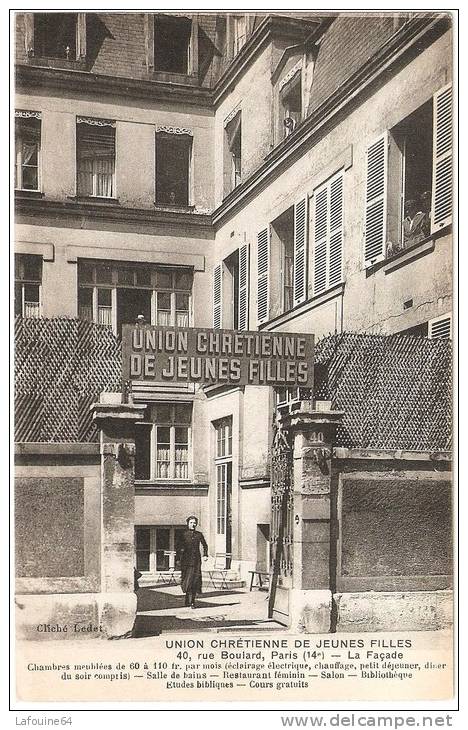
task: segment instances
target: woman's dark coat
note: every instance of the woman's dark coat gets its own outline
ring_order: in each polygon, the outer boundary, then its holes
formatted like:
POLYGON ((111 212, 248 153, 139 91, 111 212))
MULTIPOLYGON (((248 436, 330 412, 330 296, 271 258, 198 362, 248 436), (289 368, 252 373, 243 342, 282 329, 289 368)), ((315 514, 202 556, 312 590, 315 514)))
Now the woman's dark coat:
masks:
POLYGON ((182 535, 181 560, 181 583, 182 591, 187 594, 194 594, 201 593, 202 589, 201 561, 200 544, 202 545, 204 557, 208 556, 208 547, 205 539, 202 533, 196 530, 186 529, 182 535))

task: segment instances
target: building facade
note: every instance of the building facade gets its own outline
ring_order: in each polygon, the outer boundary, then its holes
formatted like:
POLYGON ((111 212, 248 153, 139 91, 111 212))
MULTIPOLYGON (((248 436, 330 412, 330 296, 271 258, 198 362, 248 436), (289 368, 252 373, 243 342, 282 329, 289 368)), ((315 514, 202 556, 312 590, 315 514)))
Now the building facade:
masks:
MULTIPOLYGON (((452 282, 451 108, 452 48, 450 16, 430 13, 368 14, 238 15, 117 13, 17 13, 16 22, 15 198, 16 202, 15 313, 23 317, 68 317, 94 321, 121 336, 121 327, 141 315, 150 324, 316 334, 316 338, 346 332, 443 337, 451 336, 452 282)), ((174 564, 180 532, 189 513, 198 516, 212 555, 223 554, 242 581, 250 571, 270 569, 271 507, 269 460, 276 406, 310 394, 250 386, 234 388, 134 384, 133 401, 147 407, 136 427, 135 504, 135 560, 147 580, 174 564)))

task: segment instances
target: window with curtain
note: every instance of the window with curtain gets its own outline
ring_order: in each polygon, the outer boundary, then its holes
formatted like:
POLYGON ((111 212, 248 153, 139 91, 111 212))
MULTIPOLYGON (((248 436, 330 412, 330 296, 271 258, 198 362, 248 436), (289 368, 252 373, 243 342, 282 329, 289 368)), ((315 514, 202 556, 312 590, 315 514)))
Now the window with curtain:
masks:
POLYGON ((153 416, 155 420, 154 430, 155 440, 155 479, 169 480, 167 479, 184 480, 189 479, 190 473, 189 465, 192 410, 191 404, 159 404, 153 407, 153 416))
POLYGON ((40 317, 41 311, 42 256, 17 254, 15 257, 15 315, 19 315, 23 317, 40 317))
POLYGON ((16 111, 15 116, 15 189, 30 190, 39 190, 39 165, 41 133, 41 120, 39 112, 16 111))
POLYGON ((106 120, 77 117, 76 147, 77 151, 77 193, 82 196, 110 198, 115 197, 115 122, 106 120))
POLYGON ((190 327, 191 315, 191 298, 193 275, 191 270, 141 264, 109 264, 102 261, 80 261, 78 267, 78 310, 80 318, 114 328, 119 331, 119 323, 133 323, 141 309, 149 325, 190 327), (143 305, 148 302, 147 312, 143 305))

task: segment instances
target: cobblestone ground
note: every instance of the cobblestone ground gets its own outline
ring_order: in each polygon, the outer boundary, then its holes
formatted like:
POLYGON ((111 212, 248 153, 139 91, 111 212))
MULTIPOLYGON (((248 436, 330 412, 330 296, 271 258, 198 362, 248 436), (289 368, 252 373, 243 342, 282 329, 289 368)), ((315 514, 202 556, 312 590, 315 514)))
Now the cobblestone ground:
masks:
POLYGON ((268 592, 256 589, 251 592, 245 589, 225 590, 208 590, 197 597, 196 608, 184 607, 184 596, 179 586, 141 587, 138 592, 138 611, 134 632, 135 638, 170 633, 175 633, 232 630, 281 631, 285 629, 278 623, 268 620, 268 592))

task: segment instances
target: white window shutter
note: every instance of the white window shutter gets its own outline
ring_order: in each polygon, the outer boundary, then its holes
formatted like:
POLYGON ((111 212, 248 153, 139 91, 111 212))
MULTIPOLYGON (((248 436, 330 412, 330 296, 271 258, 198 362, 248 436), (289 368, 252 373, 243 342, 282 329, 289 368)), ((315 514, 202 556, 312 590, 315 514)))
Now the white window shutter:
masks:
POLYGON ((314 199, 315 203, 314 208, 314 295, 318 295, 326 289, 327 283, 327 248, 328 226, 328 188, 325 186, 315 193, 314 199))
POLYGON ((343 175, 341 173, 330 182, 330 219, 329 228, 330 232, 329 249, 328 276, 328 286, 331 288, 342 281, 342 258, 343 236, 343 175))
POLYGON ((238 304, 238 330, 248 330, 249 322, 249 245, 245 244, 239 248, 239 281, 238 304))
POLYGON ((293 292, 294 306, 305 301, 307 292, 306 276, 307 272, 307 199, 303 199, 294 205, 294 273, 293 292))
POLYGON ((268 320, 269 312, 269 230, 266 228, 258 233, 257 238, 257 325, 262 324, 268 320))
POLYGON ((432 339, 441 339, 439 338, 450 339, 451 337, 451 315, 444 315, 444 316, 433 319, 429 321, 428 326, 428 337, 432 339))
POLYGON ((452 222, 452 86, 448 85, 439 90, 434 96, 433 106, 434 114, 433 153, 433 168, 431 232, 438 230, 452 222))
POLYGON ((386 230, 387 204, 387 178, 388 156, 388 136, 386 132, 368 147, 366 154, 366 193, 365 216, 364 250, 365 268, 385 258, 386 230))
POLYGON ((222 264, 219 264, 214 267, 213 276, 213 328, 218 329, 222 327, 222 264))

